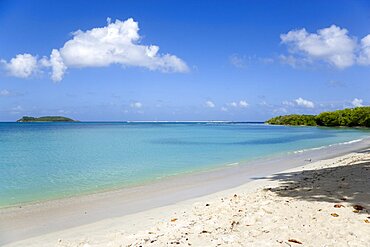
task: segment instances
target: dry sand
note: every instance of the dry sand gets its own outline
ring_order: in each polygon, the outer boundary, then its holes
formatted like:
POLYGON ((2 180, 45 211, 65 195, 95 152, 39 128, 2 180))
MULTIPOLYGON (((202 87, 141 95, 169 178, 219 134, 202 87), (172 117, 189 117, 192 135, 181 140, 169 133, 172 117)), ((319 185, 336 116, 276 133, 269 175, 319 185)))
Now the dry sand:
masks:
POLYGON ((370 150, 359 152, 355 152, 339 157, 311 163, 301 167, 292 169, 250 182, 238 187, 202 197, 185 201, 175 204, 121 217, 111 218, 94 223, 47 234, 13 243, 7 246, 169 246, 355 246, 370 246, 370 150))

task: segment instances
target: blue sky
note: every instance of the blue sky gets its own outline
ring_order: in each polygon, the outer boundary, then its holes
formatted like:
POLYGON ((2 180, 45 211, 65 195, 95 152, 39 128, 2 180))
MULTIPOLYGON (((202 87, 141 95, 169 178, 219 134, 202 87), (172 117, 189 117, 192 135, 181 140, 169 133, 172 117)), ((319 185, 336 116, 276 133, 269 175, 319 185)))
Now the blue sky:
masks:
POLYGON ((217 120, 262 121, 276 115, 295 113, 318 113, 322 111, 370 104, 370 25, 370 2, 366 1, 108 1, 8 1, 0 0, 0 121, 13 121, 23 116, 62 115, 81 120, 102 120, 106 121, 135 120, 217 120))

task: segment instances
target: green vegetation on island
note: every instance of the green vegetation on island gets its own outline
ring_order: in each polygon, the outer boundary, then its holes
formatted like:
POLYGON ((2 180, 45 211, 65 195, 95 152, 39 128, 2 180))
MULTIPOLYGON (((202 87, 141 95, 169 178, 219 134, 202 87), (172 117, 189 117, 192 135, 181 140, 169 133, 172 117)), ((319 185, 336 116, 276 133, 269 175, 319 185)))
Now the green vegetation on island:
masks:
POLYGON ((311 115, 303 115, 293 114, 291 115, 279 116, 269 119, 269 120, 265 122, 269 124, 280 125, 297 125, 316 126, 317 124, 315 118, 317 116, 311 115))
POLYGON ((335 127, 339 126, 352 127, 370 127, 370 107, 358 107, 354 108, 351 108, 329 112, 324 112, 317 115, 300 115, 296 114, 290 115, 280 116, 269 119, 266 123, 276 125, 293 125, 316 126, 320 126, 335 127))
POLYGON ((52 116, 34 117, 25 116, 20 119, 16 121, 19 122, 75 122, 75 120, 66 117, 60 116, 52 116))

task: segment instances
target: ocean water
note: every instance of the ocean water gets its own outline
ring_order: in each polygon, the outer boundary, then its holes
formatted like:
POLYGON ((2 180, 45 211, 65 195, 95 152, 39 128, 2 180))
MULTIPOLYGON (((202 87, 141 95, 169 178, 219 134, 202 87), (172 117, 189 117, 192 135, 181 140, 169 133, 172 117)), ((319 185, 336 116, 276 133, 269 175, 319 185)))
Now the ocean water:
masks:
POLYGON ((117 188, 148 182, 168 176, 210 169, 239 162, 244 162, 258 158, 355 140, 370 136, 370 131, 361 129, 302 127, 272 126, 261 124, 237 123, 81 123, 0 123, 0 208, 17 204, 59 198, 117 188))

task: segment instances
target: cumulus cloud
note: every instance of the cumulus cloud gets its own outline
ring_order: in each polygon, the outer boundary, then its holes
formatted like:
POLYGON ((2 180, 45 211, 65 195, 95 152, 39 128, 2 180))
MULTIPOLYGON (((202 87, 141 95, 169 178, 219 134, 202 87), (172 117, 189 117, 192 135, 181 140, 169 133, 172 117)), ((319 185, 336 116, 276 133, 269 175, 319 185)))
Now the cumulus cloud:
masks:
POLYGON ((281 42, 289 47, 289 52, 297 56, 288 55, 290 56, 282 55, 281 60, 295 67, 299 61, 305 62, 313 60, 322 60, 338 68, 344 68, 349 67, 357 63, 360 64, 366 65, 370 64, 370 35, 369 35, 362 39, 360 43, 358 43, 356 38, 349 35, 347 29, 333 25, 327 28, 320 29, 315 33, 310 33, 305 30, 307 29, 292 30, 285 34, 280 34, 281 42))
POLYGON ((355 100, 354 98, 352 102, 351 102, 354 107, 362 107, 363 105, 363 100, 361 99, 355 98, 355 100))
POLYGON ((72 38, 66 42, 62 48, 58 49, 53 49, 49 58, 45 57, 37 61, 37 59, 29 54, 18 55, 9 62, 3 61, 7 70, 12 75, 25 78, 30 76, 39 67, 50 67, 52 71, 51 76, 52 80, 57 81, 61 81, 67 68, 102 67, 108 66, 114 64, 118 64, 126 67, 131 66, 142 67, 151 70, 157 70, 163 72, 187 72, 189 69, 185 62, 175 55, 159 53, 159 47, 155 45, 144 45, 140 44, 141 38, 139 34, 139 24, 131 18, 124 21, 117 20, 113 23, 108 17, 108 22, 106 26, 83 31, 79 30, 72 33, 72 38))
POLYGON ((221 109, 220 107, 221 111, 226 112, 228 111, 228 108, 226 107, 221 107, 221 109))
POLYGON ((52 50, 52 51, 49 59, 44 57, 41 61, 41 64, 46 67, 51 67, 52 71, 51 75, 51 79, 54 81, 61 81, 65 72, 67 68, 67 67, 64 63, 59 51, 55 49, 52 50))
POLYGON ((285 106, 295 107, 296 106, 308 108, 314 108, 315 106, 315 104, 311 101, 304 99, 300 97, 292 101, 284 101, 281 103, 285 106))
POLYGON ((143 104, 140 102, 133 102, 132 104, 131 102, 131 106, 130 104, 131 108, 135 108, 138 109, 142 108, 143 104))
POLYGON ((315 105, 314 104, 312 101, 306 100, 300 97, 301 98, 296 99, 295 102, 298 106, 301 106, 307 108, 314 108, 315 105))
POLYGON ((17 55, 8 62, 4 60, 1 60, 1 62, 4 66, 6 71, 12 76, 21 78, 25 78, 29 77, 35 73, 37 72, 38 67, 38 63, 37 58, 33 56, 30 54, 24 53, 26 54, 19 54, 17 55))
POLYGON ((358 59, 358 62, 363 65, 370 65, 370 34, 369 34, 361 40, 361 52, 358 59))
POLYGON ((211 101, 206 101, 205 103, 206 107, 213 108, 217 105, 213 104, 215 103, 211 101))
POLYGON ((240 107, 241 108, 245 108, 249 106, 249 103, 245 100, 241 100, 238 102, 239 101, 235 101, 225 104, 230 107, 236 108, 240 107))
POLYGON ((232 107, 237 107, 238 106, 237 102, 231 102, 227 104, 232 107))
POLYGON ((71 67, 98 67, 107 66, 111 64, 120 64, 126 66, 138 66, 147 68, 151 70, 157 70, 171 72, 185 72, 189 69, 184 62, 176 56, 168 54, 158 54, 159 47, 155 45, 148 46, 139 44, 140 39, 138 22, 135 22, 131 17, 125 21, 116 20, 113 24, 108 21, 108 26, 100 28, 94 28, 85 32, 80 30, 73 33, 73 38, 65 43, 60 50, 60 54, 67 65, 71 67))
POLYGON ((245 108, 249 106, 249 102, 248 104, 245 100, 241 100, 240 102, 239 100, 239 105, 240 107, 245 108))

